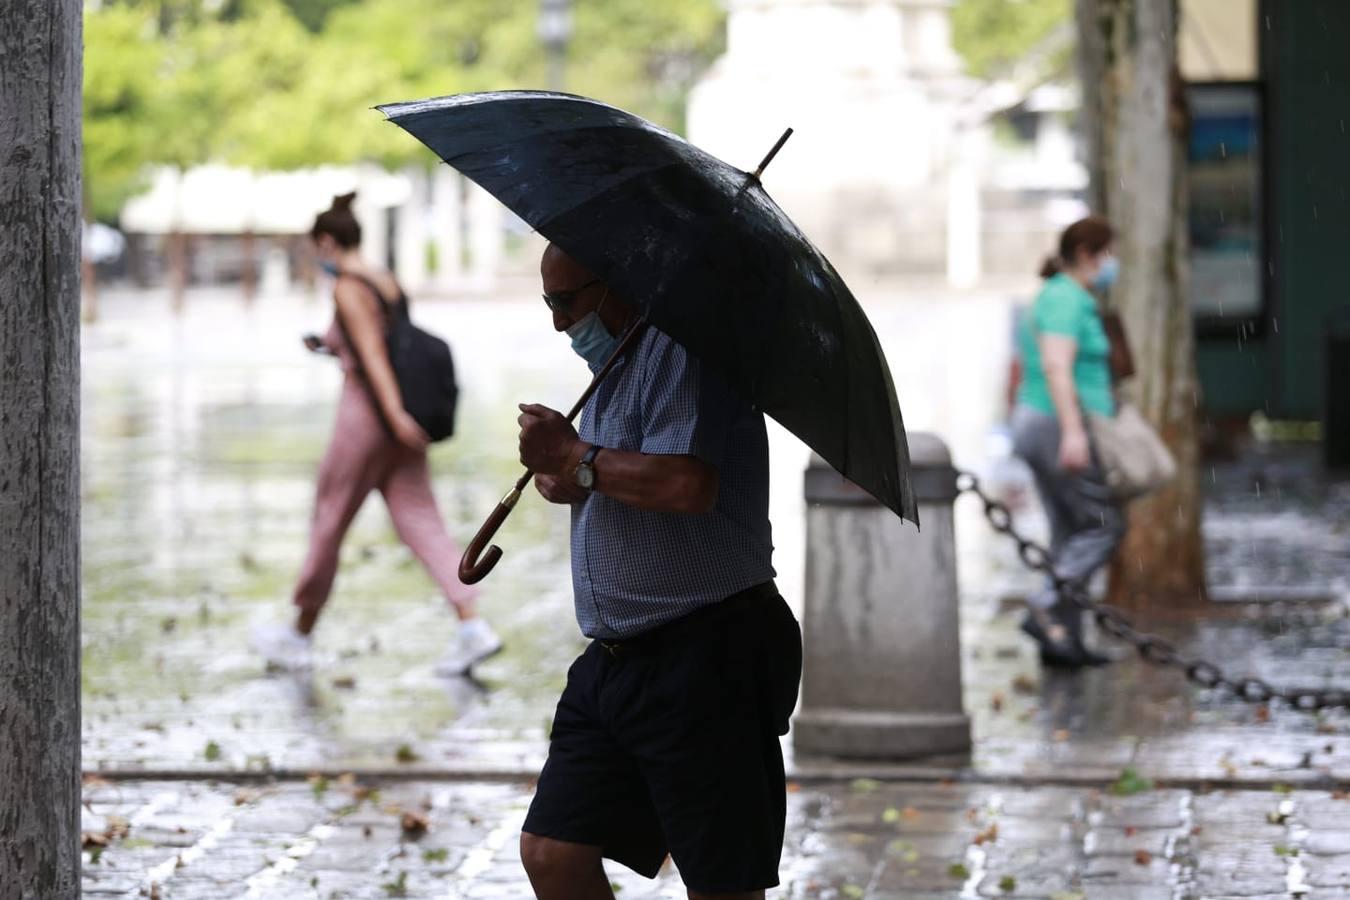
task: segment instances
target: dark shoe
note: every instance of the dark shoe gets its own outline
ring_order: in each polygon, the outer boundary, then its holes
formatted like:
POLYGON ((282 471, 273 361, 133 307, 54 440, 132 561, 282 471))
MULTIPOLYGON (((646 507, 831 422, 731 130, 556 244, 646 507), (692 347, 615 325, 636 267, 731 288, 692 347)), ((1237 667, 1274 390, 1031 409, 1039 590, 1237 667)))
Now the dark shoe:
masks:
POLYGON ((1067 628, 1054 620, 1045 611, 1029 609, 1020 626, 1021 630, 1035 640, 1039 646, 1041 660, 1043 664, 1056 668, 1078 669, 1087 664, 1067 628), (1062 632, 1062 636, 1050 634, 1053 629, 1062 632))
POLYGON ((1084 624, 1087 612, 1074 604, 1062 600, 1050 609, 1050 615, 1067 629, 1070 639, 1080 658, 1083 665, 1093 667, 1105 666, 1115 662, 1115 658, 1086 647, 1084 639, 1084 624))

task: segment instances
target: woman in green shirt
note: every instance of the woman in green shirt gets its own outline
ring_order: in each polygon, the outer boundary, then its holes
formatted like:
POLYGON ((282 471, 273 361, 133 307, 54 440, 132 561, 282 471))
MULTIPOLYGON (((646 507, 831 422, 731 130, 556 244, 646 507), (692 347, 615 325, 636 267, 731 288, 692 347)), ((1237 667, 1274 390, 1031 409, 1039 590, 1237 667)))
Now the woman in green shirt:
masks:
MULTIPOLYGON (((1047 261, 1041 272, 1046 281, 1018 333, 1023 375, 1011 423, 1015 451, 1031 468, 1051 530, 1051 561, 1058 576, 1084 582, 1112 556, 1126 530, 1122 508, 1112 495, 1090 449, 1085 414, 1112 416, 1116 412, 1109 361, 1109 344, 1092 290, 1107 290, 1114 281, 1119 267, 1112 252, 1113 230, 1103 218, 1093 216, 1072 224, 1061 236, 1058 256, 1047 261)), ((1038 642, 1043 663, 1073 668, 1110 662, 1109 658, 1087 649, 1082 639, 1082 611, 1063 600, 1049 584, 1028 599, 1028 614, 1021 627, 1038 642)))

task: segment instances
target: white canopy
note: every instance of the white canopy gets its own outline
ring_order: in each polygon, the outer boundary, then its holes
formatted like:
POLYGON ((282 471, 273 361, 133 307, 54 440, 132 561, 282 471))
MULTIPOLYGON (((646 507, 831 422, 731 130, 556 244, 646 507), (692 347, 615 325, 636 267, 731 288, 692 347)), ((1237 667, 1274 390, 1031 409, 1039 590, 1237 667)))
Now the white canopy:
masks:
POLYGON ((357 190, 357 211, 400 206, 412 193, 409 178, 371 166, 346 168, 328 167, 290 172, 259 172, 220 165, 206 165, 183 171, 170 167, 155 170, 149 191, 127 202, 119 218, 122 230, 129 233, 164 234, 176 231, 191 233, 237 234, 249 231, 260 234, 305 234, 317 213, 326 208, 334 195, 357 190))

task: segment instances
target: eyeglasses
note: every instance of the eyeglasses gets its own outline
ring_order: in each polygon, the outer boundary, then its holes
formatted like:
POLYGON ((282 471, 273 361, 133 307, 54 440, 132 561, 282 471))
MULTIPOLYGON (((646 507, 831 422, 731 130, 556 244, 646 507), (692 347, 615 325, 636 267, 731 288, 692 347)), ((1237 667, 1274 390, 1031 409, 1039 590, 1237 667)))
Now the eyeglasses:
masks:
POLYGON ((596 278, 574 289, 542 293, 542 299, 551 311, 565 315, 569 314, 570 308, 580 294, 589 288, 600 283, 600 279, 596 278))

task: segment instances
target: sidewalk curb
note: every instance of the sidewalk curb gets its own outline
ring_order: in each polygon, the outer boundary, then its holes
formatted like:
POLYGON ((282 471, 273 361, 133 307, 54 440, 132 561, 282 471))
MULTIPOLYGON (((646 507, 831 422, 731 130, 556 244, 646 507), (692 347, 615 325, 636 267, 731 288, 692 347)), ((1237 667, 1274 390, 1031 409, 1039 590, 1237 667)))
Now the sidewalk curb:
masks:
MULTIPOLYGON (((196 781, 233 783, 302 782, 316 776, 334 780, 347 775, 363 781, 400 783, 426 781, 508 783, 528 783, 537 780, 538 771, 521 769, 367 768, 342 768, 320 767, 309 769, 277 769, 262 771, 203 769, 146 769, 88 770, 82 776, 109 782, 185 782, 196 781)), ((987 774, 969 770, 919 766, 887 767, 836 766, 820 765, 788 770, 787 781, 805 785, 846 783, 861 779, 894 784, 958 784, 1029 788, 1051 787, 1108 789, 1117 779, 1070 773, 1054 777, 987 774)), ((1326 774, 1278 779, 1202 778, 1150 778, 1156 789, 1177 789, 1201 792, 1226 791, 1272 792, 1277 788, 1335 791, 1350 788, 1350 782, 1326 774)))

